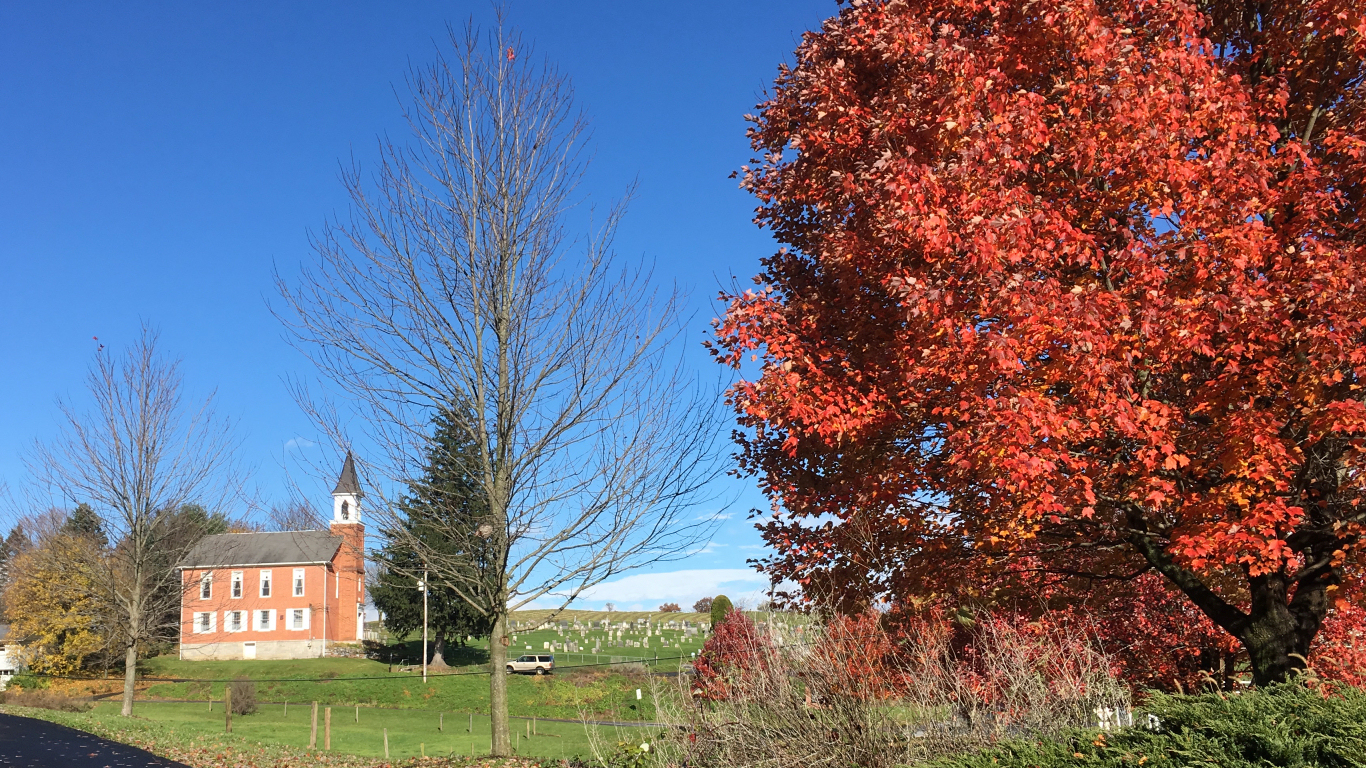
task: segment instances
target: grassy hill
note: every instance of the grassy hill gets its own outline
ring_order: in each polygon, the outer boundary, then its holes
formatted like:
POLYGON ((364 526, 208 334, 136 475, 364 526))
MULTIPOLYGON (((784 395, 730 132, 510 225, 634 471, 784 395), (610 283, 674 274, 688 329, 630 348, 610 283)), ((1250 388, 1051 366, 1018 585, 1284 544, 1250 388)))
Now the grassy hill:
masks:
POLYGON ((651 612, 647 611, 636 612, 626 611, 594 611, 572 609, 556 612, 549 610, 527 610, 513 612, 509 617, 516 622, 578 621, 585 624, 608 620, 613 623, 630 622, 646 619, 656 622, 683 621, 694 623, 710 623, 710 615, 706 613, 686 612, 663 613, 656 611, 651 612))

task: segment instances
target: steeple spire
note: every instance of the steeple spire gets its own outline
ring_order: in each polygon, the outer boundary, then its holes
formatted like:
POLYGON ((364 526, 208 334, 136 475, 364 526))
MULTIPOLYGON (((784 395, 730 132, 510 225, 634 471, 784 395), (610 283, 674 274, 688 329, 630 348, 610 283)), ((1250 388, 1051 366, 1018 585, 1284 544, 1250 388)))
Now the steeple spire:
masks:
POLYGON ((348 451, 336 486, 332 492, 333 495, 344 494, 363 496, 356 472, 352 453, 348 451))
POLYGON ((334 508, 333 525, 342 524, 348 525, 360 523, 360 501, 364 496, 358 479, 352 454, 348 451, 337 483, 332 493, 334 501, 334 508))

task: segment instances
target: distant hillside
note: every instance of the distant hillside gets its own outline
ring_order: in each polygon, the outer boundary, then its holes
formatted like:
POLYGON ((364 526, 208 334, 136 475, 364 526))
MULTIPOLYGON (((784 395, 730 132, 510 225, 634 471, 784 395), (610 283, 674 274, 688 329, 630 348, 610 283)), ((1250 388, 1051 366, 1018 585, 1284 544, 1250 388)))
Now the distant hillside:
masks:
POLYGON ((552 620, 552 610, 527 610, 513 612, 509 617, 516 622, 576 621, 587 624, 606 619, 614 623, 635 621, 648 618, 653 621, 669 621, 710 622, 710 614, 693 612, 679 612, 667 613, 643 611, 636 612, 628 611, 592 611, 571 609, 559 612, 552 620))

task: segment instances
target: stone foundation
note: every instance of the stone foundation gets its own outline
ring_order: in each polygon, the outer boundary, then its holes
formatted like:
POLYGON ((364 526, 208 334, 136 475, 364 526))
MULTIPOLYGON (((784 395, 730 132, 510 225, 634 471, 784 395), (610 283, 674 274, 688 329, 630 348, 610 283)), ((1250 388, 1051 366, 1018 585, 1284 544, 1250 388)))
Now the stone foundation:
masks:
MULTIPOLYGON (((323 644, 321 640, 309 640, 255 641, 255 658, 261 660, 320 658, 323 653, 323 644)), ((194 644, 181 644, 181 655, 184 660, 241 660, 246 658, 245 643, 240 641, 194 644)))
POLYGON ((366 658, 365 648, 360 643, 342 643, 334 641, 328 645, 326 656, 330 657, 347 658, 366 658))

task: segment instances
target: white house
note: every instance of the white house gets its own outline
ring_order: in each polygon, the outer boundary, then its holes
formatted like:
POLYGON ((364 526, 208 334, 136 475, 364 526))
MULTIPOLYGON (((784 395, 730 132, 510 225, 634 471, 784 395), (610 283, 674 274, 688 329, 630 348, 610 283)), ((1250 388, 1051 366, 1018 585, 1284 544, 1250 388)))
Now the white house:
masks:
POLYGON ((9 681, 18 670, 19 665, 18 658, 18 646, 9 641, 10 629, 9 624, 0 624, 0 690, 4 690, 9 681))

